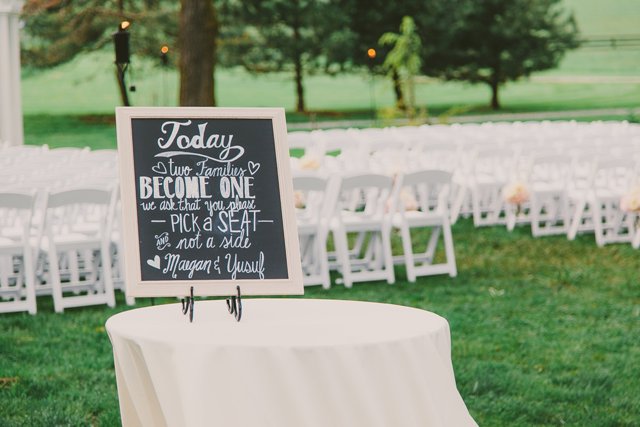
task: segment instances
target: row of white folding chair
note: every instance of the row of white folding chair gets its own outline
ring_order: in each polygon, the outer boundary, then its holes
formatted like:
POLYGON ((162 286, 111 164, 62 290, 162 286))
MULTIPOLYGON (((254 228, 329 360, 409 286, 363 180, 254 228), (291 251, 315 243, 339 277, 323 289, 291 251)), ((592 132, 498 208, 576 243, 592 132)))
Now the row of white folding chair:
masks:
POLYGON ((621 157, 623 158, 607 158, 598 160, 595 164, 587 182, 586 190, 569 192, 570 205, 574 206, 570 227, 567 234, 569 239, 574 239, 579 231, 594 231, 597 245, 602 246, 608 243, 631 242, 635 231, 634 215, 621 210, 620 202, 625 193, 638 184, 638 164, 634 159, 621 157))
MULTIPOLYGON (((92 151, 84 149, 61 149, 47 150, 35 147, 22 147, 15 151, 13 146, 10 152, 16 151, 19 155, 2 156, 4 164, 0 169, 0 188, 5 190, 30 188, 49 189, 55 189, 77 184, 78 176, 82 176, 84 180, 98 181, 101 177, 106 182, 112 182, 117 179, 117 166, 115 150, 102 150, 92 151)), ((2 154, 7 154, 4 150, 2 154)))
MULTIPOLYGON (((570 144, 585 144, 585 138, 575 138, 575 129, 584 128, 598 128, 594 126, 583 126, 574 122, 564 126, 549 123, 517 124, 510 125, 504 124, 463 125, 455 126, 428 126, 378 129, 345 129, 321 130, 310 132, 294 132, 290 134, 291 146, 308 149, 312 147, 317 154, 356 149, 378 151, 375 146, 380 145, 387 149, 400 149, 411 148, 422 142, 439 144, 444 142, 463 147, 465 152, 476 147, 488 143, 494 146, 498 143, 513 146, 513 142, 521 142, 522 146, 540 145, 557 151, 570 144), (553 130, 549 132, 533 132, 539 128, 546 128, 553 130)), ((613 140, 622 145, 635 141, 637 145, 640 134, 637 126, 627 126, 625 132, 615 132, 611 131, 596 133, 591 139, 591 143, 610 146, 613 140)), ((602 129, 618 128, 610 125, 602 129)), ((588 136, 590 132, 583 132, 588 136)))
MULTIPOLYGON (((391 173, 398 170, 415 169, 418 165, 424 167, 433 167, 444 156, 437 155, 435 149, 430 154, 429 149, 434 148, 433 144, 424 143, 421 150, 414 147, 407 151, 402 149, 402 144, 392 147, 387 151, 379 150, 373 153, 372 159, 353 149, 351 156, 347 156, 335 158, 326 158, 321 168, 325 166, 332 172, 339 172, 348 167, 351 170, 368 171, 380 171, 391 173), (394 148, 401 148, 400 152, 393 152, 394 148), (424 156, 418 155, 420 151, 424 151, 424 156)), ((456 173, 456 181, 460 181, 460 175, 466 172, 464 167, 459 166, 466 161, 469 165, 478 150, 487 145, 486 139, 478 142, 476 137, 475 145, 464 144, 459 141, 452 141, 447 154, 449 159, 447 169, 453 169, 456 173)), ((537 141, 534 149, 527 148, 532 140, 524 140, 513 150, 515 159, 508 161, 513 168, 527 169, 522 164, 532 157, 535 152, 548 153, 560 152, 565 149, 572 149, 572 145, 563 143, 563 138, 557 137, 558 144, 549 148, 543 145, 549 141, 537 141)), ((454 129, 456 126, 444 127, 428 126, 423 129, 454 129)), ((350 131, 336 131, 330 132, 322 131, 328 134, 338 134, 347 135, 350 131)), ((368 133, 380 135, 385 131, 367 132, 359 131, 359 136, 368 133)), ((490 192, 494 197, 492 198, 495 203, 499 198, 495 189, 490 192)), ((457 219, 458 207, 454 206, 453 220, 457 219)), ((485 128, 484 124, 471 127, 476 130, 485 128)), ((471 211, 472 204, 469 200, 467 211, 471 211)), ((504 146, 509 142, 503 139, 500 144, 504 146)), ((439 145, 440 152, 444 151, 443 143, 439 145)), ((571 128, 579 126, 572 122, 571 128)), ((505 222, 502 217, 499 222, 505 222)), ((464 128, 471 128, 467 124, 464 128)), ((493 221, 487 221, 489 225, 493 221)))
MULTIPOLYGON (((471 151, 463 159, 463 164, 454 179, 462 185, 462 192, 458 196, 453 209, 453 222, 461 210, 461 205, 466 197, 468 202, 472 207, 475 225, 491 225, 504 223, 505 219, 502 212, 505 208, 500 195, 502 187, 510 181, 537 180, 531 174, 534 166, 539 169, 546 165, 539 160, 546 159, 547 164, 545 169, 549 169, 552 164, 559 165, 565 162, 570 165, 570 173, 563 173, 563 181, 557 183, 570 189, 584 187, 580 183, 586 181, 588 176, 592 171, 594 159, 615 156, 638 160, 637 151, 629 147, 617 150, 606 150, 601 147, 583 151, 571 150, 566 151, 538 147, 527 150, 512 150, 498 146, 497 148, 485 147, 471 151), (549 163, 550 158, 555 158, 553 163, 549 163)), ((549 176, 544 184, 549 185, 549 176)))
POLYGON ((36 201, 35 193, 25 194, 10 192, 0 192, 0 313, 23 311, 27 311, 31 314, 36 314, 35 274, 34 251, 30 242, 33 219, 36 201))
POLYGON ((298 233, 300 242, 300 252, 305 286, 319 284, 327 290, 330 286, 329 267, 328 262, 327 243, 332 217, 337 204, 338 189, 334 187, 339 184, 339 180, 333 179, 310 173, 293 176, 293 186, 295 191, 298 233))
POLYGON ((51 288, 55 312, 62 312, 65 308, 99 304, 106 304, 111 307, 115 307, 112 267, 112 234, 117 198, 117 189, 92 189, 84 188, 53 193, 48 196, 45 224, 45 237, 41 246, 46 253, 48 269, 47 281, 51 288))
POLYGON ((338 281, 350 288, 355 281, 385 280, 389 283, 395 283, 394 263, 405 263, 408 279, 414 282, 417 276, 448 273, 452 277, 457 274, 448 210, 448 193, 451 182, 451 173, 446 171, 420 171, 393 177, 377 174, 360 174, 341 178, 335 176, 331 179, 317 174, 294 175, 294 186, 297 195, 298 221, 305 285, 320 284, 326 288, 330 287, 327 242, 328 233, 332 231, 335 248, 334 261, 330 264, 343 275, 338 281), (411 229, 416 227, 432 229, 424 251, 415 255, 413 247, 416 242, 411 237, 411 229), (392 226, 398 228, 402 237, 403 255, 394 257, 392 253, 390 235, 392 226), (444 263, 435 263, 435 251, 441 236, 444 244, 444 263))
POLYGON ((550 155, 537 157, 533 162, 527 176, 523 179, 531 199, 518 207, 518 216, 513 205, 507 208, 507 222, 510 229, 517 223, 531 223, 532 235, 537 236, 556 234, 566 234, 569 239, 575 239, 577 232, 594 232, 597 244, 601 246, 608 243, 619 242, 630 242, 635 232, 634 215, 623 211, 620 206, 621 197, 638 182, 638 162, 632 158, 611 156, 598 158, 588 155, 584 157, 569 157, 565 155, 550 155))
POLYGON ((22 206, 5 207, 0 218, 0 242, 7 246, 2 253, 6 255, 0 265, 0 284, 2 289, 20 289, 21 298, 11 298, 12 307, 20 310, 25 309, 35 314, 35 302, 21 297, 38 294, 53 295, 55 311, 61 312, 68 307, 106 303, 112 307, 115 303, 113 289, 113 275, 112 270, 114 250, 112 236, 118 192, 113 188, 86 188, 42 194, 39 203, 36 194, 2 193, 2 205, 10 202, 31 200, 30 210, 16 216, 17 209, 26 209, 22 206), (16 253, 16 237, 21 237, 28 246, 23 248, 21 253, 16 253), (21 228, 26 234, 16 233, 16 226, 23 225, 23 218, 29 218, 28 227, 21 228))

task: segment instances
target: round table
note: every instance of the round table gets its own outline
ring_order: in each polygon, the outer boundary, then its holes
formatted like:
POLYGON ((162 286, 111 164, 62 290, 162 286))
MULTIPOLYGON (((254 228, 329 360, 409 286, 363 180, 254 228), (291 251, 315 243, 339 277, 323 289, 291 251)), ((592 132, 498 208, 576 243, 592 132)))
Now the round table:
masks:
POLYGON ((155 306, 123 312, 108 319, 106 325, 113 347, 122 422, 124 426, 254 426, 324 426, 366 427, 383 426, 476 426, 456 387, 450 355, 450 338, 448 322, 444 318, 426 311, 395 305, 350 301, 299 299, 244 299, 242 321, 238 322, 229 314, 224 301, 196 301, 193 324, 183 315, 179 304, 155 306))

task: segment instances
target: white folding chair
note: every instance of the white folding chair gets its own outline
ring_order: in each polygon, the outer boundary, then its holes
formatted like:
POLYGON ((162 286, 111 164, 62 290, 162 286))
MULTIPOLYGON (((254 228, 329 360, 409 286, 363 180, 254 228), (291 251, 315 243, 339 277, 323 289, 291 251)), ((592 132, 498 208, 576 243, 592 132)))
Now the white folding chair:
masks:
POLYGON ((320 169, 324 161, 325 151, 324 141, 310 132, 303 132, 300 131, 288 133, 287 138, 289 148, 291 165, 294 171, 299 170, 320 169))
POLYGON ((336 181, 319 175, 298 175, 293 177, 293 183, 296 199, 297 224, 305 286, 320 285, 325 289, 330 289, 329 269, 327 249, 327 241, 331 217, 335 210, 337 195, 336 181))
POLYGON ((566 235, 569 229, 570 219, 569 201, 567 191, 571 174, 571 159, 566 155, 556 154, 534 157, 528 180, 530 195, 529 219, 531 223, 531 229, 533 237, 561 234, 566 235))
POLYGON ((457 218, 465 203, 471 202, 474 225, 479 226, 506 224, 505 210, 506 206, 502 193, 503 188, 512 175, 512 165, 514 157, 512 150, 494 146, 486 146, 478 150, 466 159, 466 172, 460 175, 458 183, 461 187, 454 204, 452 218, 457 218))
POLYGON ((0 196, 0 313, 26 311, 35 315, 37 310, 36 304, 35 283, 34 251, 31 244, 32 225, 36 200, 35 193, 27 194, 8 192, 2 192, 0 196))
POLYGON ((92 189, 87 188, 56 192, 48 195, 45 222, 45 236, 42 244, 48 260, 48 279, 50 283, 56 312, 62 312, 65 308, 88 305, 105 304, 111 307, 115 306, 111 257, 112 249, 111 245, 114 205, 117 199, 117 189, 92 189))
POLYGON ((388 176, 376 174, 362 174, 343 178, 340 185, 336 214, 331 225, 339 269, 342 274, 342 281, 346 287, 351 287, 354 282, 385 280, 390 284, 395 282, 390 236, 392 215, 395 204, 392 191, 393 179, 388 176))
POLYGON ((409 282, 415 282, 417 276, 423 276, 441 274, 447 274, 454 278, 457 274, 454 247, 449 217, 448 200, 452 176, 451 172, 439 170, 424 170, 407 174, 397 179, 394 191, 398 206, 393 218, 393 226, 399 229, 401 234, 403 250, 403 255, 394 257, 394 262, 405 264, 409 282), (415 254, 413 249, 414 243, 410 234, 413 228, 430 229, 430 235, 426 243, 426 249, 421 253, 415 254), (436 251, 441 234, 444 245, 444 262, 435 263, 436 251))
POLYGON ((610 243, 632 242, 634 231, 634 215, 625 212, 620 209, 620 200, 627 190, 637 183, 637 171, 634 159, 626 158, 611 158, 598 160, 588 181, 588 190, 583 192, 581 196, 575 199, 570 227, 568 233, 568 239, 573 240, 579 231, 594 231, 597 245, 601 246, 610 243))

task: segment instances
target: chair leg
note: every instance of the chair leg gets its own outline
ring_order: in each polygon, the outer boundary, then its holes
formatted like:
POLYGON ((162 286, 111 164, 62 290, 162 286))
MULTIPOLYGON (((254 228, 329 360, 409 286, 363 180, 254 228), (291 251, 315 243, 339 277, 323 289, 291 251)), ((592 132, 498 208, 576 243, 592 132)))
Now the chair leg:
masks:
POLYGON ((407 224, 402 224, 401 228, 400 228, 406 269, 407 275, 409 282, 415 282, 416 280, 415 265, 411 239, 410 232, 409 228, 407 224))
POLYGON ((439 226, 434 226, 431 230, 431 234, 427 244, 427 247, 425 252, 425 256, 429 264, 432 264, 434 259, 436 248, 437 250, 437 245, 440 235, 441 230, 439 226))
POLYGON ((73 283, 77 283, 80 281, 80 277, 78 257, 80 256, 79 252, 74 250, 67 251, 68 263, 69 273, 70 277, 69 281, 73 283))
POLYGON ((321 282, 323 289, 329 289, 331 285, 330 281, 328 260, 327 247, 327 237, 326 233, 321 237, 319 234, 316 238, 317 245, 318 261, 320 272, 321 282))
POLYGON ((49 278, 51 282, 52 294, 55 312, 60 313, 64 312, 64 306, 59 267, 59 260, 57 250, 53 244, 53 240, 49 238, 48 252, 49 264, 49 278))
MULTIPOLYGON (((635 227, 634 235, 632 241, 632 246, 634 249, 638 249, 640 246, 640 228, 635 227)), ((636 220, 634 217, 634 225, 636 220)))
POLYGON ((25 283, 26 289, 26 298, 28 310, 29 314, 35 315, 37 311, 36 297, 35 286, 35 271, 32 252, 30 248, 27 248, 24 252, 23 260, 24 262, 23 268, 24 268, 25 283))
POLYGON ((382 243, 382 252, 384 256, 384 261, 388 284, 395 284, 395 276, 393 258, 391 246, 390 227, 386 227, 381 231, 382 243))
POLYGON ((585 201, 580 201, 576 204, 573 217, 571 220, 569 230, 567 236, 568 240, 574 240, 577 234, 578 229, 581 223, 583 214, 587 204, 585 201))
POLYGON ((468 193, 466 186, 460 186, 457 195, 452 204, 450 215, 451 224, 455 224, 459 216, 468 193))
POLYGON ((534 193, 531 197, 530 205, 531 229, 532 236, 537 237, 540 233, 540 218, 542 210, 538 202, 538 198, 534 193))
POLYGON ((561 201, 559 202, 561 210, 562 210, 561 215, 563 225, 562 229, 565 232, 569 229, 571 221, 570 209, 569 202, 568 198, 564 196, 561 196, 561 201))
POLYGON ((347 240, 346 232, 343 228, 339 228, 333 232, 334 240, 336 248, 338 262, 342 269, 343 283, 346 288, 352 288, 351 267, 349 256, 349 250, 347 240))
POLYGON ((442 225, 444 245, 445 247, 445 252, 447 263, 449 267, 449 277, 457 277, 457 267, 454 248, 452 233, 451 228, 446 218, 442 225))
POLYGON ((596 201, 592 205, 592 222, 593 220, 595 238, 597 246, 601 247, 604 246, 604 230, 602 222, 602 207, 600 202, 596 201))
POLYGON ((107 243, 106 245, 102 245, 100 252, 101 252, 102 268, 103 281, 104 287, 103 291, 106 297, 106 302, 109 307, 115 307, 115 298, 113 282, 113 278, 111 266, 111 260, 109 246, 107 243))
POLYGON ((11 256, 0 256, 0 286, 7 285, 8 287, 10 274, 13 270, 13 261, 11 256))
POLYGON ((473 218, 474 226, 480 226, 482 221, 482 216, 481 212, 480 199, 481 195, 479 194, 480 190, 476 187, 471 193, 473 218))
POLYGON ((517 220, 517 216, 515 210, 514 212, 515 207, 508 205, 505 210, 506 220, 506 226, 507 230, 511 232, 515 229, 515 227, 517 220))

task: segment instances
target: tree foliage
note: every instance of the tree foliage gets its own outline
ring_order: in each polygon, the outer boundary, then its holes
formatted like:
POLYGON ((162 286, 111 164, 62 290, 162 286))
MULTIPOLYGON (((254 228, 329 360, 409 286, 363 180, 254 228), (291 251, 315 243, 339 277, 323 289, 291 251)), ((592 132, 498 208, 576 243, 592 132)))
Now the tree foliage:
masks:
POLYGON ((111 34, 117 30, 119 24, 123 19, 133 22, 132 40, 131 45, 133 54, 157 57, 160 45, 176 39, 178 16, 174 2, 154 0, 137 1, 65 0, 26 0, 22 16, 25 26, 22 48, 22 56, 24 64, 39 67, 50 67, 69 61, 79 54, 95 50, 111 43, 111 34))
POLYGON ((564 12, 560 5, 561 0, 434 0, 434 21, 436 33, 429 38, 437 43, 426 50, 423 71, 427 74, 449 80, 459 80, 490 85, 492 93, 491 105, 495 110, 500 106, 498 92, 500 85, 529 75, 533 72, 555 67, 568 49, 578 47, 578 30, 573 16, 564 12))
POLYGON ((422 63, 421 55, 422 43, 420 38, 417 32, 415 23, 412 17, 406 16, 402 20, 399 33, 388 32, 383 34, 379 40, 379 44, 383 46, 392 46, 391 50, 387 53, 383 66, 392 76, 396 72, 406 83, 409 96, 409 110, 411 114, 415 107, 415 103, 414 76, 419 73, 422 63))
MULTIPOLYGON (((422 12, 429 3, 422 0, 404 0, 400 2, 392 2, 385 0, 333 0, 348 19, 352 42, 347 45, 341 46, 341 49, 348 58, 347 64, 354 68, 363 67, 368 67, 370 72, 387 74, 382 65, 390 48, 378 44, 381 34, 397 31, 404 16, 411 16, 420 30, 429 27, 422 21, 425 16, 422 12), (372 59, 368 57, 367 50, 374 47, 377 51, 376 57, 372 59)), ((397 107, 401 109, 406 108, 399 74, 393 70, 390 74, 393 84, 397 107)))
POLYGON ((304 94, 303 79, 305 74, 321 70, 331 73, 337 72, 348 59, 348 46, 352 41, 346 16, 336 7, 336 3, 328 0, 228 0, 222 4, 221 12, 225 15, 227 30, 234 34, 230 34, 223 43, 224 51, 221 59, 228 65, 240 64, 252 72, 290 71, 294 73, 296 89, 296 110, 301 112, 306 110, 304 94))
MULTIPOLYGON (((130 39, 131 54, 159 59, 160 47, 165 44, 170 45, 179 57, 178 63, 181 79, 179 98, 181 105, 214 105, 214 84, 215 48, 217 29, 213 0, 185 0, 180 3, 167 0, 118 0, 114 1, 88 0, 28 0, 24 8, 22 17, 25 23, 25 35, 22 46, 22 56, 25 64, 37 67, 50 67, 69 61, 77 55, 99 49, 112 43, 112 35, 122 20, 131 21, 130 39)), ((124 89, 123 101, 127 98, 124 89)))
POLYGON ((492 92, 492 107, 499 108, 498 89, 505 83, 557 65, 567 50, 577 46, 577 29, 573 16, 563 11, 560 0, 406 0, 398 3, 381 0, 183 0, 179 2, 165 0, 27 0, 24 8, 25 34, 23 41, 23 60, 25 64, 43 67, 56 65, 69 60, 79 53, 97 49, 111 43, 111 36, 122 19, 131 20, 131 45, 133 54, 157 57, 160 45, 169 44, 178 55, 186 54, 179 62, 183 86, 193 97, 187 102, 180 94, 181 102, 194 106, 210 102, 197 99, 199 91, 214 92, 193 80, 213 72, 216 62, 224 67, 240 65, 252 72, 288 71, 294 74, 297 111, 304 111, 306 107, 303 80, 306 74, 322 71, 334 74, 344 70, 366 67, 373 72, 391 72, 398 104, 403 105, 400 69, 406 75, 416 75, 415 66, 384 68, 382 64, 415 64, 421 59, 420 72, 447 80, 458 80, 489 85, 492 92), (382 38, 384 44, 373 61, 367 55, 367 50, 376 46, 382 34, 396 32, 405 16, 413 18, 415 40, 423 40, 420 48, 411 47, 411 59, 405 58, 409 40, 382 38), (201 13, 189 14, 194 22, 180 22, 180 5, 209 5, 201 13))

